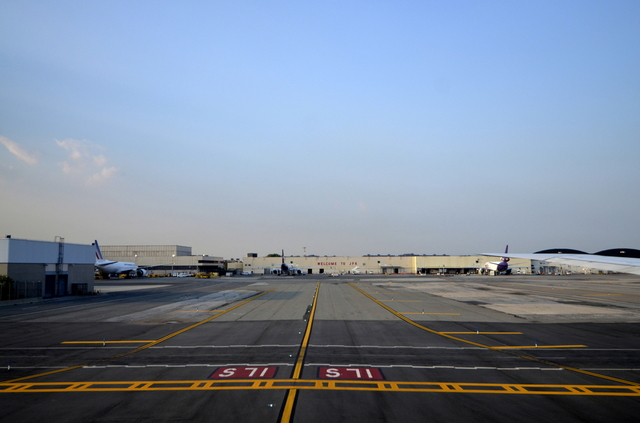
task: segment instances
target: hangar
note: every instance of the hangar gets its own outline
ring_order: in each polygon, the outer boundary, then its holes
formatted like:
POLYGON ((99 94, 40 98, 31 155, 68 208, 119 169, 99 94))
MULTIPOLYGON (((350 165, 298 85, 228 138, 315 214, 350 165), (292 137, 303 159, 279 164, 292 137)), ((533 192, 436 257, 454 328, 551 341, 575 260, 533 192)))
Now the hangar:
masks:
POLYGON ((148 268, 149 273, 162 274, 172 274, 187 273, 194 274, 198 272, 221 272, 225 270, 225 260, 221 257, 204 255, 192 255, 192 247, 176 245, 102 245, 100 248, 104 258, 110 260, 134 263, 140 267, 148 268))
POLYGON ((16 299, 38 297, 48 298, 69 295, 77 295, 93 292, 93 283, 95 256, 95 248, 91 245, 65 243, 63 238, 57 236, 54 242, 19 239, 15 239, 8 235, 0 241, 0 275, 7 275, 16 282, 9 293, 3 291, 1 299, 16 299))

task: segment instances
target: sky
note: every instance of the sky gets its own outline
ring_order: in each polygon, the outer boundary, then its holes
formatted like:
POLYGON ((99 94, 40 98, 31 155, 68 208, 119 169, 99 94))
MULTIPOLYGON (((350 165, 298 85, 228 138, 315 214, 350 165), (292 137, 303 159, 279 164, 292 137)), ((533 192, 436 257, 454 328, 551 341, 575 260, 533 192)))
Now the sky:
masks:
POLYGON ((507 243, 511 252, 531 252, 549 248, 574 248, 590 252, 619 247, 640 249, 640 2, 576 0, 494 1, 241 1, 8 1, 0 2, 0 232, 20 239, 51 240, 60 235, 72 243, 187 245, 197 254, 236 258, 284 251, 288 255, 467 254, 502 251, 507 243))

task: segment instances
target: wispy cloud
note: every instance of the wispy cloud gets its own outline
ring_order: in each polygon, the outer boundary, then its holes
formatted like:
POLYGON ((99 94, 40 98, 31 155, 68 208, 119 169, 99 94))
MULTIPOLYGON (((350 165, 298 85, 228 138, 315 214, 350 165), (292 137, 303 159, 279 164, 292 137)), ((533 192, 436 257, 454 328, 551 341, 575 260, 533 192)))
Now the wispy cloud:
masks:
POLYGON ((66 150, 70 153, 66 161, 59 163, 63 170, 63 173, 68 174, 81 173, 87 170, 88 164, 92 163, 91 156, 89 149, 88 142, 70 139, 66 139, 62 141, 55 140, 58 146, 66 150))
POLYGON ((100 146, 87 140, 82 140, 66 139, 61 141, 55 140, 58 146, 68 151, 69 155, 66 161, 59 163, 64 174, 71 175, 75 175, 85 178, 85 184, 90 186, 102 184, 116 175, 120 168, 106 166, 109 160, 101 153, 104 149, 100 146))
POLYGON ((3 136, 0 136, 0 142, 13 154, 18 158, 23 161, 31 165, 35 165, 38 161, 36 157, 29 153, 21 147, 15 142, 3 136))
POLYGON ((101 184, 114 176, 120 168, 112 167, 103 167, 99 172, 92 175, 86 180, 86 184, 92 186, 101 184))

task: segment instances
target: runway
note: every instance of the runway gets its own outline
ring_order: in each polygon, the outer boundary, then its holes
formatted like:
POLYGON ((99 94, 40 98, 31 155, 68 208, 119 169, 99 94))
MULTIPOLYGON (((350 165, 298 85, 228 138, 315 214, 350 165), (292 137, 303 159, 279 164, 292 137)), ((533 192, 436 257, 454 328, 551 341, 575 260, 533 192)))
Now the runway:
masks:
POLYGON ((237 277, 208 280, 184 279, 103 283, 105 294, 0 307, 0 366, 0 410, 0 421, 124 422, 128 421, 375 422, 563 421, 570 422, 636 421, 640 403, 640 337, 636 334, 640 313, 639 278, 621 275, 590 276, 424 277, 344 275, 339 277, 237 277))

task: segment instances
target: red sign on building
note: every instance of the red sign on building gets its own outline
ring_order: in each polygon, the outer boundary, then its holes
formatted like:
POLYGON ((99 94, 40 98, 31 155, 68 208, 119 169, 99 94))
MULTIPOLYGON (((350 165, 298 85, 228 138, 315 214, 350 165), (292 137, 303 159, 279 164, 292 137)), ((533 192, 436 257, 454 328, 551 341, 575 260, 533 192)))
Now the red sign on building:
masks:
POLYGON ((262 378, 274 378, 279 367, 261 367, 257 366, 253 367, 246 366, 239 366, 237 367, 220 367, 208 378, 213 379, 239 379, 262 378))
POLYGON ((377 368, 361 367, 320 367, 318 375, 319 379, 338 379, 361 380, 383 380, 384 378, 381 371, 377 368))

